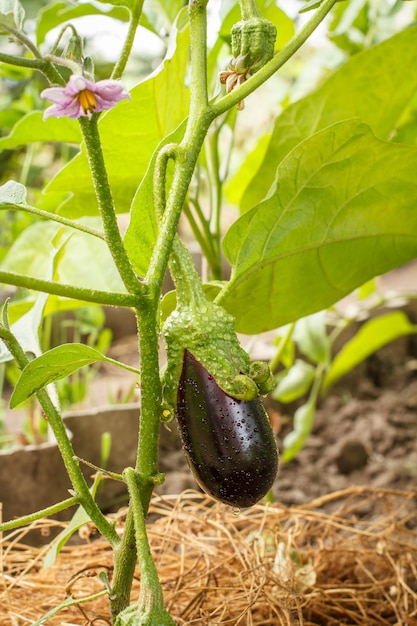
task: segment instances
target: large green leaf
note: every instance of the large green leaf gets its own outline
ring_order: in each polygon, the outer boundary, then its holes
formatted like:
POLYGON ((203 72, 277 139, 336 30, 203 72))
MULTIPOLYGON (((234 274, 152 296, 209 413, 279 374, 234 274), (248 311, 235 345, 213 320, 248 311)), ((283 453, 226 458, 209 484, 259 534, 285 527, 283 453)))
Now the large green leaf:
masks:
POLYGON ((43 112, 34 111, 27 114, 16 123, 9 135, 0 138, 0 151, 12 149, 18 146, 29 144, 35 142, 50 142, 57 141, 71 143, 81 143, 81 135, 78 123, 70 118, 50 118, 47 124, 43 119, 43 112))
POLYGON ((123 1, 118 3, 114 2, 110 4, 119 4, 123 6, 110 8, 109 6, 110 0, 106 1, 108 6, 99 7, 89 3, 77 3, 77 5, 70 5, 66 2, 60 1, 50 4, 43 8, 38 14, 36 32, 38 47, 44 40, 49 31, 63 23, 81 17, 88 15, 103 15, 124 21, 129 20, 129 13, 124 6, 129 7, 130 0, 123 1))
POLYGON ((278 167, 275 188, 267 199, 240 217, 231 227, 224 239, 225 255, 233 267, 231 281, 219 298, 224 306, 236 316, 238 329, 243 332, 254 333, 280 326, 327 307, 375 275, 381 274, 417 256, 417 151, 415 147, 386 142, 376 138, 367 126, 355 119, 336 124, 314 135, 297 146, 278 167))
POLYGON ((170 33, 178 14, 184 5, 184 0, 148 0, 144 3, 143 14, 141 18, 141 23, 154 32, 159 35, 170 33))
MULTIPOLYGON (((152 76, 142 82, 131 90, 132 101, 120 103, 100 119, 99 127, 105 159, 117 212, 128 212, 135 192, 147 169, 149 161, 155 148, 164 136, 175 129, 187 114, 189 95, 184 79, 188 60, 188 28, 184 27, 181 31, 176 32, 164 62, 152 76)), ((85 151, 83 151, 55 176, 45 190, 42 204, 38 207, 46 210, 64 212, 67 218, 85 215, 93 215, 97 213, 97 204, 88 166, 85 151)))
POLYGON ((241 210, 247 210, 262 200, 266 195, 275 177, 276 168, 285 155, 300 142, 315 132, 344 119, 356 117, 369 124, 375 134, 384 139, 388 138, 408 103, 415 93, 417 86, 417 25, 414 25, 388 40, 376 46, 355 55, 327 80, 318 90, 285 109, 277 119, 268 149, 259 168, 249 180, 239 176, 235 178, 234 184, 245 188, 241 204, 241 210))

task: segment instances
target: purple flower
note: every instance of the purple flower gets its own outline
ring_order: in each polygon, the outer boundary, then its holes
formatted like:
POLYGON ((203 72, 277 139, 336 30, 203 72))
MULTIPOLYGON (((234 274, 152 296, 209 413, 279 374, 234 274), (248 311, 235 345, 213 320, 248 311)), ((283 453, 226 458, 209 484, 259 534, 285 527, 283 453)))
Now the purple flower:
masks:
POLYGON ((121 84, 119 81, 109 79, 96 82, 90 81, 80 75, 72 75, 65 87, 53 87, 42 90, 41 97, 51 101, 53 105, 46 109, 44 113, 44 119, 51 117, 60 117, 67 116, 73 119, 85 116, 91 118, 92 114, 111 108, 120 101, 124 99, 130 99, 130 95, 121 84))

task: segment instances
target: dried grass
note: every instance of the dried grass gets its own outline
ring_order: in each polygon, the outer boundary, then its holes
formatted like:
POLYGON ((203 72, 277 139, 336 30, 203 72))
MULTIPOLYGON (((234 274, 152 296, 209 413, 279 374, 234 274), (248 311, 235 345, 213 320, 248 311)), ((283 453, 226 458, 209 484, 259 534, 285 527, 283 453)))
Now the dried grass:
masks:
MULTIPOLYGON (((352 488, 316 500, 307 505, 289 508, 278 505, 257 505, 239 513, 197 492, 188 491, 178 496, 155 497, 152 502, 149 531, 153 552, 163 586, 167 606, 179 626, 227 624, 243 626, 288 626, 299 625, 352 626, 417 625, 417 522, 416 493, 380 489, 352 488)), ((3 539, 0 566, 0 626, 20 626, 31 624, 70 594, 76 597, 84 597, 103 589, 97 574, 102 568, 111 574, 112 556, 107 544, 93 535, 89 526, 82 528, 83 543, 65 547, 53 568, 43 569, 42 561, 47 548, 26 547, 24 531, 17 531, 3 539)), ((101 626, 109 623, 107 599, 102 598, 63 610, 46 622, 51 626, 90 625, 101 626)), ((44 520, 34 525, 46 532, 57 523, 44 520)), ((121 510, 116 517, 118 527, 123 527, 125 511, 121 510)), ((133 598, 138 593, 139 575, 135 580, 133 598)))

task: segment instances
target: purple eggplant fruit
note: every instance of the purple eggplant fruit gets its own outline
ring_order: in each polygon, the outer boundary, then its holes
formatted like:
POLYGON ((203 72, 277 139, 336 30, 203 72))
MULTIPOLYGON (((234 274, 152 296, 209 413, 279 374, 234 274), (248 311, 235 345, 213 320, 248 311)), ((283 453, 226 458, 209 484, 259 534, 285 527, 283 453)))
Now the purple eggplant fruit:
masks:
POLYGON ((268 417, 260 398, 249 400, 238 400, 225 393, 218 385, 213 377, 186 349, 184 353, 183 366, 178 389, 176 412, 183 444, 190 467, 200 487, 216 499, 238 508, 251 506, 260 500, 270 489, 275 479, 278 467, 278 451, 268 417))

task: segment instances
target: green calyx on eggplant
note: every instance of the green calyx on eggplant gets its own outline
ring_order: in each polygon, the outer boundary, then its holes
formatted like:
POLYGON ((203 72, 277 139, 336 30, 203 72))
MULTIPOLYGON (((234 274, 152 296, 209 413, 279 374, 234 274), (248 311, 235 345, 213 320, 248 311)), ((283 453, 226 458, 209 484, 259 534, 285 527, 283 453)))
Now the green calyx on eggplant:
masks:
POLYGON ((251 506, 260 500, 270 489, 275 479, 278 468, 278 452, 274 436, 263 403, 259 397, 248 400, 239 400, 228 395, 217 383, 215 377, 186 349, 183 355, 183 365, 178 387, 176 412, 183 444, 191 470, 201 488, 215 498, 234 507, 242 508, 251 506))
POLYGON ((220 306, 206 300, 195 304, 191 303, 176 309, 166 320, 163 329, 164 340, 167 350, 167 365, 163 382, 165 404, 175 409, 178 389, 178 381, 181 375, 184 351, 189 351, 215 378, 220 388, 228 395, 241 400, 251 400, 268 393, 274 388, 275 382, 267 364, 260 362, 251 363, 248 353, 242 348, 236 335, 234 318, 220 306))

